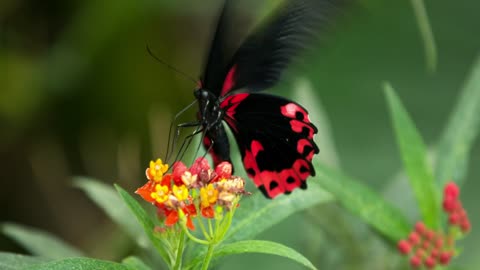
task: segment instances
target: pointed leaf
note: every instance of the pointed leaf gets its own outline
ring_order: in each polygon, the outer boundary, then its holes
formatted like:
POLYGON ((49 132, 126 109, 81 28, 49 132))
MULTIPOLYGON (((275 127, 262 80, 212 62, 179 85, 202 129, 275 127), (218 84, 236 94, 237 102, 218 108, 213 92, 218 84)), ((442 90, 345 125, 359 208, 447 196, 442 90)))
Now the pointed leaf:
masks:
POLYGON ((313 161, 317 175, 315 178, 325 190, 331 193, 343 206, 362 219, 389 239, 396 242, 407 235, 410 230, 410 226, 404 215, 397 209, 380 197, 378 193, 363 185, 361 181, 355 180, 343 175, 339 172, 320 163, 313 161))
POLYGON ((412 188, 418 204, 423 221, 431 228, 438 228, 440 219, 440 204, 438 199, 436 187, 434 183, 432 171, 427 159, 427 154, 426 147, 414 124, 392 87, 387 82, 384 87, 396 136, 398 146, 400 150, 404 166, 406 171, 412 188))
POLYGON ((47 232, 25 226, 12 223, 4 223, 1 227, 2 233, 9 237, 25 248, 27 250, 33 254, 47 258, 57 259, 60 258, 82 256, 82 252, 59 238, 47 232))
POLYGON ((132 270, 128 266, 122 265, 118 263, 88 258, 66 258, 68 259, 57 260, 49 262, 31 265, 22 269, 27 270, 63 270, 67 269, 84 270, 88 270, 92 269, 99 270, 132 270))
POLYGON ((157 250, 160 255, 168 265, 171 261, 169 253, 166 251, 159 238, 154 235, 154 229, 155 225, 148 214, 136 200, 132 197, 123 189, 120 186, 116 185, 115 186, 120 196, 131 211, 135 216, 137 220, 142 226, 145 233, 152 243, 157 250))
POLYGON ((47 259, 45 258, 16 254, 12 253, 0 252, 0 269, 5 270, 18 270, 23 269, 28 266, 31 265, 41 263, 47 261, 47 259))
POLYGON ((469 158, 469 154, 478 135, 480 127, 480 57, 477 57, 476 61, 462 91, 459 99, 448 122, 440 140, 437 150, 435 172, 435 178, 437 183, 442 187, 448 180, 454 180, 461 184, 464 179, 469 158))
POLYGON ((427 11, 423 0, 411 0, 412 5, 417 23, 424 46, 426 63, 427 63, 427 67, 430 72, 434 72, 436 70, 437 62, 437 49, 433 33, 428 17, 427 11))
POLYGON ((280 196, 272 200, 266 199, 263 195, 258 192, 249 198, 243 198, 240 202, 240 206, 236 211, 233 223, 229 230, 226 241, 229 242, 252 238, 267 229, 278 223, 294 213, 312 207, 317 204, 331 201, 332 197, 329 193, 325 192, 313 178, 308 181, 309 186, 307 190, 296 190, 292 194, 280 196))
POLYGON ((143 261, 136 257, 132 256, 128 257, 123 260, 122 259, 122 264, 126 265, 132 269, 133 270, 150 270, 152 269, 143 262, 143 261))
MULTIPOLYGON (((237 254, 250 253, 258 253, 275 255, 291 259, 305 266, 310 269, 317 269, 309 260, 299 253, 291 248, 281 244, 275 242, 259 240, 246 240, 218 247, 214 252, 213 256, 213 260, 219 259, 224 256, 237 254)), ((203 257, 197 257, 187 268, 197 269, 198 265, 202 263, 203 257)))
POLYGON ((75 185, 86 193, 89 198, 93 201, 115 222, 119 225, 134 239, 136 239, 138 244, 146 248, 148 241, 142 230, 142 228, 137 221, 131 218, 131 213, 127 206, 121 202, 122 200, 116 191, 112 186, 84 177, 77 177, 73 180, 75 185))

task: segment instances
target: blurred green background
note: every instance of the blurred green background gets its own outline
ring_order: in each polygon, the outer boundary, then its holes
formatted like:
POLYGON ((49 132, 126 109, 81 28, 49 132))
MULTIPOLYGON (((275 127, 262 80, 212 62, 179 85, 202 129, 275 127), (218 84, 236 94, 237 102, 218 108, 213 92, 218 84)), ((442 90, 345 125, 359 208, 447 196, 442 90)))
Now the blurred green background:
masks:
MULTIPOLYGON (((172 115, 193 101, 193 84, 155 61, 145 50, 147 44, 163 59, 177 68, 195 77, 200 74, 213 32, 221 1, 165 1, 147 0, 67 1, 1 0, 0 5, 0 180, 0 220, 21 223, 53 232, 97 258, 118 259, 132 252, 130 241, 83 193, 72 187, 71 176, 84 175, 119 184, 131 191, 144 182, 144 169, 150 159, 164 156, 167 142, 167 131, 172 115)), ((478 12, 480 2, 471 0, 443 1, 426 0, 426 4, 437 43, 439 58, 436 73, 427 72, 422 43, 410 1, 363 0, 345 8, 323 36, 321 44, 312 48, 289 70, 285 80, 271 92, 294 97, 291 89, 299 76, 310 80, 328 116, 342 169, 352 176, 362 179, 380 192, 389 186, 389 181, 402 167, 396 146, 381 86, 382 81, 391 81, 428 144, 434 147, 480 47, 478 12)), ((359 220, 332 204, 297 214, 259 237, 284 243, 300 251, 322 269, 384 269, 388 262, 378 265, 368 261, 391 250, 359 220), (377 242, 380 248, 369 250, 361 249, 364 241, 377 242)), ((472 152, 469 171, 461 196, 473 222, 473 231, 464 242, 464 252, 456 262, 474 268, 480 263, 478 256, 480 234, 476 229, 480 216, 475 209, 479 175, 480 147, 478 142, 472 152)), ((263 255, 243 255, 227 259, 220 269, 303 269, 287 259, 263 255)), ((277 1, 272 0, 259 3, 249 0, 239 12, 240 22, 267 15, 277 1)), ((23 252, 22 248, 0 235, 0 250, 23 252)), ((251 25, 240 23, 238 27, 243 34, 251 25)), ((186 121, 194 119, 194 110, 182 118, 186 121)), ((406 191, 393 189, 389 196, 406 191)))

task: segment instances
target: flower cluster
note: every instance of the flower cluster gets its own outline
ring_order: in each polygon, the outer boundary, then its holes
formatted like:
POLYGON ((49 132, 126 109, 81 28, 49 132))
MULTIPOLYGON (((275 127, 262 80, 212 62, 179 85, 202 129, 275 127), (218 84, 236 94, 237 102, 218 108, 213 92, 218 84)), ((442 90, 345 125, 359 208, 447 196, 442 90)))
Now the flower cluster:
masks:
POLYGON ((458 186, 453 182, 449 182, 445 187, 444 192, 443 207, 444 211, 448 214, 448 221, 451 226, 455 227, 459 227, 463 233, 467 233, 470 229, 471 225, 466 212, 461 203, 459 199, 460 192, 458 186))
POLYGON ((434 269, 438 264, 443 265, 447 265, 455 254, 455 241, 459 235, 466 233, 470 230, 470 222, 465 210, 459 200, 459 188, 454 182, 450 182, 444 187, 443 208, 448 217, 448 229, 446 234, 441 231, 435 231, 427 228, 423 222, 417 222, 414 229, 409 235, 407 239, 403 239, 399 241, 397 247, 400 253, 406 255, 410 255, 410 265, 414 268, 419 268, 422 264, 429 269, 434 269))
POLYGON ((184 219, 188 228, 192 230, 195 228, 192 219, 199 213, 206 218, 210 218, 221 217, 224 210, 229 211, 236 206, 240 195, 246 194, 244 187, 245 183, 243 179, 232 175, 232 165, 227 162, 222 162, 213 171, 205 158, 199 157, 189 169, 181 162, 176 162, 172 167, 172 173, 167 173, 169 169, 168 164, 163 164, 162 160, 158 159, 150 162, 150 166, 146 170, 147 183, 135 191, 140 195, 143 199, 155 205, 159 216, 165 219, 165 225, 170 226, 175 224, 180 220, 184 219))

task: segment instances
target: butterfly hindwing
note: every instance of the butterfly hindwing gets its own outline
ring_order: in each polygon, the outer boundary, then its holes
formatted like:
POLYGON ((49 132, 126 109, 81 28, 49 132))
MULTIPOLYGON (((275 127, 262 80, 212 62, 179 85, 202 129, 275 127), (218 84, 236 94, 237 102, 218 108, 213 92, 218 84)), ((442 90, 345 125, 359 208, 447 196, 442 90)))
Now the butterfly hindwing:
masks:
POLYGON ((241 93, 232 95, 222 101, 221 106, 225 111, 224 119, 232 130, 240 150, 244 166, 250 178, 252 178, 256 186, 269 198, 273 198, 280 194, 289 193, 297 187, 306 188, 306 178, 315 173, 311 162, 314 154, 318 153, 318 148, 312 139, 317 130, 314 125, 310 123, 307 111, 296 103, 287 99, 266 94, 254 93, 241 93))

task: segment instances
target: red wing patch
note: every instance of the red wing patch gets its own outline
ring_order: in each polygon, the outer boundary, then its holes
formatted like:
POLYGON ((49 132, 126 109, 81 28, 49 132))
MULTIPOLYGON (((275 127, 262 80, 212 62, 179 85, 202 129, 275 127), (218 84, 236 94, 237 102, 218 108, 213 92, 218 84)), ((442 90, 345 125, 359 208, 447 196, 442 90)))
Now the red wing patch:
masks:
POLYGON ((236 109, 244 99, 248 97, 251 94, 245 93, 241 93, 239 94, 231 95, 226 98, 221 102, 220 106, 225 112, 226 117, 224 119, 231 128, 236 132, 237 128, 236 124, 234 120, 235 119, 236 109))
POLYGON ((233 88, 235 84, 235 80, 237 65, 234 65, 228 72, 222 87, 222 92, 221 90, 220 96, 224 96, 233 88))

